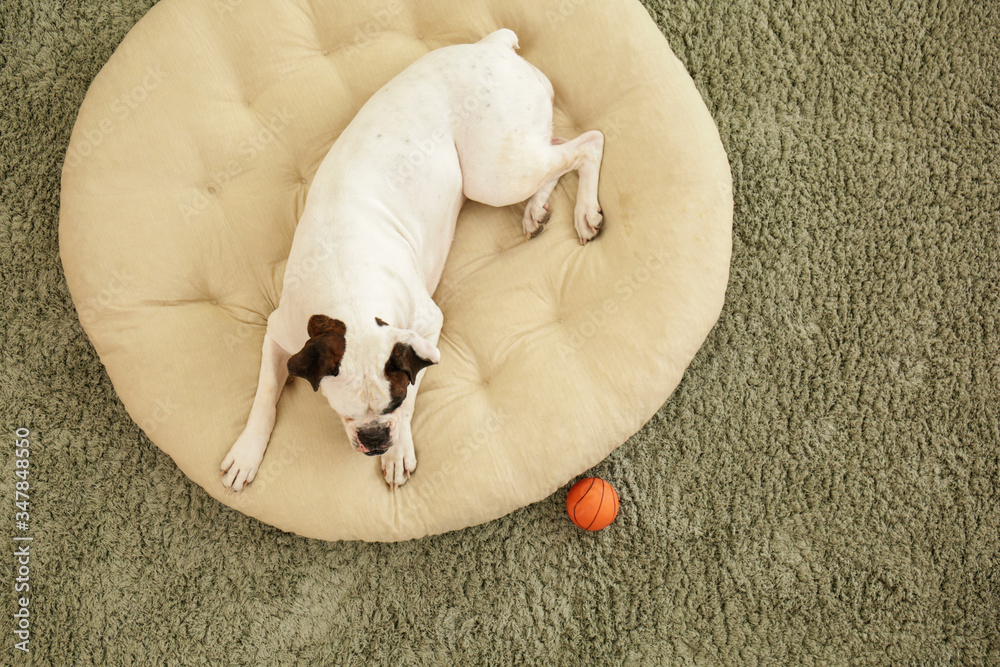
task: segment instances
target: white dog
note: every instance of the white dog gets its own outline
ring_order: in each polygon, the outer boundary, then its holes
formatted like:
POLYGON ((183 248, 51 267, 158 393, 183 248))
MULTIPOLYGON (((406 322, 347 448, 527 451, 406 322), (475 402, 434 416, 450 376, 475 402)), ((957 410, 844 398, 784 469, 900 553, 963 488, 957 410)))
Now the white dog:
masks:
POLYGON ((560 176, 574 169, 580 173, 574 225, 582 245, 599 234, 603 220, 597 195, 604 136, 592 130, 571 141, 552 136, 552 85, 540 71, 516 54, 517 36, 503 28, 476 43, 441 48, 422 57, 375 93, 335 142, 316 173, 289 253, 280 303, 268 319, 258 385, 246 427, 221 463, 224 487, 238 492, 255 478, 274 425, 277 401, 289 374, 303 378, 322 393, 342 421, 354 449, 370 456, 380 455, 384 478, 393 490, 406 482, 416 466, 411 420, 422 369, 441 360, 437 344, 444 319, 431 297, 440 279, 453 238, 457 217, 466 198, 499 208, 528 200, 522 224, 528 239, 540 233, 549 216, 548 199, 560 176))

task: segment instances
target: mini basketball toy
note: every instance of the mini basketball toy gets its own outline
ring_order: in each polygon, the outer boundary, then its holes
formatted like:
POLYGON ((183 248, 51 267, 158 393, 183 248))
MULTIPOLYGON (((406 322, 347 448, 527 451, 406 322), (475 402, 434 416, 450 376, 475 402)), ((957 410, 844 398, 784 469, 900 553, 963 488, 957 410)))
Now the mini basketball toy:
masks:
POLYGON ((618 514, 619 500, 617 493, 611 484, 600 478, 592 477, 582 479, 573 486, 567 497, 567 511, 571 520, 580 528, 590 531, 600 531, 612 523, 618 514))

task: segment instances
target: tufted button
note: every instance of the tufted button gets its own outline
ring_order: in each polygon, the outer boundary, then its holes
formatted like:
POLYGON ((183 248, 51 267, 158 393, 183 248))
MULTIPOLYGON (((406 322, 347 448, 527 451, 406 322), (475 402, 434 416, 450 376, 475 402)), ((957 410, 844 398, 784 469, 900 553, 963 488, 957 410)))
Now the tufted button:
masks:
POLYGON ((244 99, 244 104, 246 107, 250 107, 251 105, 251 101, 248 99, 244 99))
POLYGON ((210 185, 207 187, 207 191, 209 195, 213 195, 213 196, 217 193, 217 189, 214 185, 210 185))
POLYGON ((329 50, 327 49, 323 49, 322 51, 322 55, 325 56, 326 56, 329 54, 329 50))
POLYGON ((304 185, 307 184, 307 180, 305 177, 301 177, 300 179, 300 183, 304 185))

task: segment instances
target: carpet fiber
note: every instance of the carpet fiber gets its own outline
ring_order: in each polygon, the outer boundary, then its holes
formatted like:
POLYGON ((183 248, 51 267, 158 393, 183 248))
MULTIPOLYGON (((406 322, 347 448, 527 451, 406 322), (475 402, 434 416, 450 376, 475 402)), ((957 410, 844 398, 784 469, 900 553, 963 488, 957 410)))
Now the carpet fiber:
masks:
MULTIPOLYGON (((997 300, 1000 283, 1000 6, 972 1, 839 2, 647 0, 645 4, 707 100, 731 159, 735 194, 734 251, 728 298, 722 317, 674 395, 645 428, 592 472, 616 485, 622 513, 609 529, 593 535, 571 526, 564 512, 565 491, 485 526, 402 544, 326 543, 288 535, 224 507, 184 477, 128 418, 78 322, 56 252, 60 172, 75 115, 91 80, 150 3, 85 1, 68 7, 13 1, 0 6, 0 59, 2 360, 0 411, 6 433, 0 475, 6 555, 29 543, 30 575, 20 576, 16 557, 3 558, 3 653, 23 665, 255 664, 833 664, 1000 664, 1000 432, 997 300), (14 516, 17 428, 31 430, 28 530, 14 516), (30 597, 30 654, 14 648, 18 597, 30 597), (21 576, 31 591, 13 592, 21 576)), ((214 0, 223 12, 241 0, 214 0)))

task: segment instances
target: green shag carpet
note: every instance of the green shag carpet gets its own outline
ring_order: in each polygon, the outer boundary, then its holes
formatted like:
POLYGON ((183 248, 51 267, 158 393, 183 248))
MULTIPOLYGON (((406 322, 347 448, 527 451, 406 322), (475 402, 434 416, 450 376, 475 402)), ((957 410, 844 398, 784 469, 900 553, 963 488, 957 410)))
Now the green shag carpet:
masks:
POLYGON ((564 511, 565 492, 481 527, 401 544, 325 543, 288 535, 224 507, 184 477, 127 416, 77 319, 60 266, 57 231, 61 168, 72 126, 89 83, 151 2, 8 0, 0 5, 0 131, 2 135, 0 415, 4 430, 0 472, 3 664, 67 665, 506 664, 901 665, 1000 665, 1000 339, 997 320, 1000 283, 1000 5, 994 1, 647 0, 645 5, 705 96, 731 160, 735 184, 734 252, 728 298, 721 319, 671 399, 644 429, 593 471, 618 487, 622 514, 609 529, 593 535, 572 527, 564 511), (29 530, 17 526, 15 431, 30 429, 29 530), (29 654, 16 649, 18 597, 29 597, 29 654), (13 552, 29 543, 27 578, 13 552))

